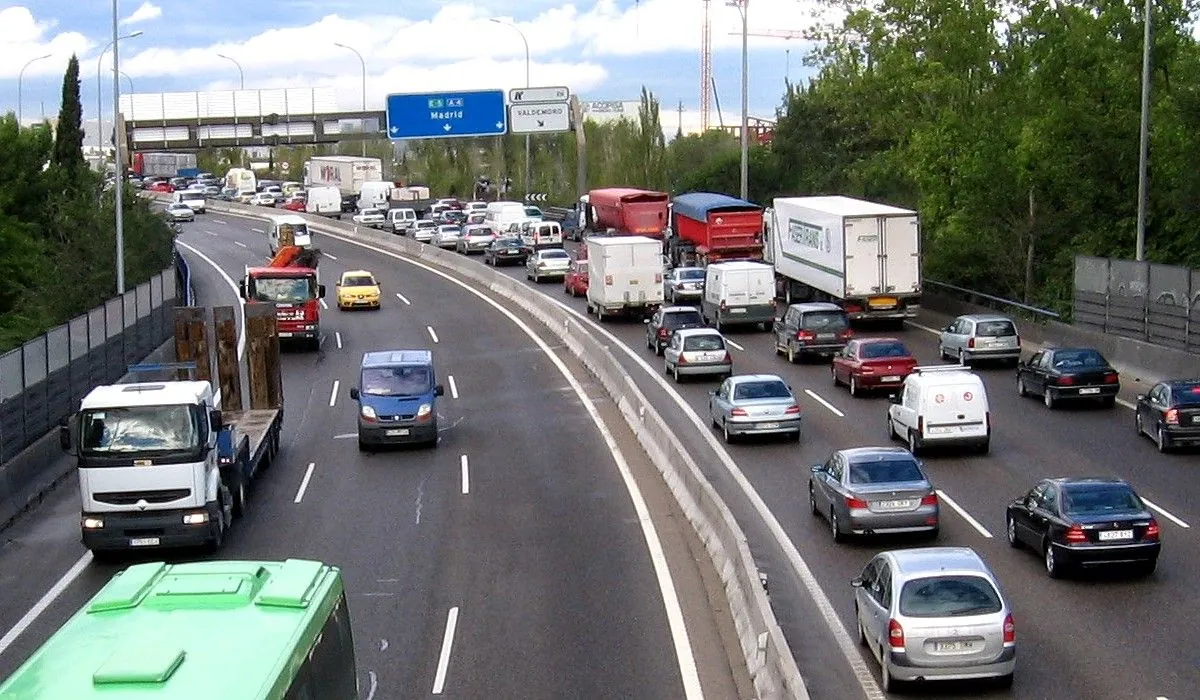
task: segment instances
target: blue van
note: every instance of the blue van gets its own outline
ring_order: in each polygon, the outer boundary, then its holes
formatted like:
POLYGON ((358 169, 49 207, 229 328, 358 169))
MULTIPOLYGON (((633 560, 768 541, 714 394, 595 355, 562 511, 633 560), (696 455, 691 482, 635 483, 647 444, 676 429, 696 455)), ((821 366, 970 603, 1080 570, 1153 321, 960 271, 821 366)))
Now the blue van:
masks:
POLYGON ((436 447, 438 439, 437 398, 444 395, 444 387, 437 383, 432 354, 429 350, 371 351, 363 355, 358 384, 350 389, 350 397, 361 405, 357 420, 359 449, 364 451, 382 445, 413 443, 424 444, 436 447))

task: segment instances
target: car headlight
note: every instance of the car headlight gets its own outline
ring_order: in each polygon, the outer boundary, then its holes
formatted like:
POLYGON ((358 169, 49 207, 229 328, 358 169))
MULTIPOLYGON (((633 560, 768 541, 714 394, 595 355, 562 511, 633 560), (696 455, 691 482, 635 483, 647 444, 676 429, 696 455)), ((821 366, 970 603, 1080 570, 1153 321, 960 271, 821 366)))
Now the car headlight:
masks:
POLYGON ((362 417, 374 420, 378 417, 373 407, 364 404, 361 408, 361 413, 362 417))
POLYGON ((417 417, 420 418, 427 416, 432 412, 432 406, 428 403, 424 403, 419 406, 417 413, 417 417))

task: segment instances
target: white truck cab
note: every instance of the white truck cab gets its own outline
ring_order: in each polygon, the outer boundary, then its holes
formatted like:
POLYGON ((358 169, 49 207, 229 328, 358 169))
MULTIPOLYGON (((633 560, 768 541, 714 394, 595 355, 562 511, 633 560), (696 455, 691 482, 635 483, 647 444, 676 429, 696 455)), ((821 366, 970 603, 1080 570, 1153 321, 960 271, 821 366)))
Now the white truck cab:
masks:
POLYGON ((888 428, 890 437, 907 442, 910 451, 916 454, 929 446, 962 445, 973 447, 985 454, 989 450, 991 426, 989 405, 985 387, 980 376, 959 365, 919 366, 906 378, 900 393, 891 397, 888 412, 888 428))

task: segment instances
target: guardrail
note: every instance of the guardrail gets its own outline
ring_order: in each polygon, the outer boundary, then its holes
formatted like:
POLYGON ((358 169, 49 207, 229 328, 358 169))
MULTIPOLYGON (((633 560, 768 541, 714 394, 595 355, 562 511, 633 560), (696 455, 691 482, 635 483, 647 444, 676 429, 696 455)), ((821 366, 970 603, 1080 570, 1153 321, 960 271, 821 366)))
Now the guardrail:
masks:
MULTIPOLYGON (((807 689, 765 591, 745 535, 732 512, 685 447, 606 345, 568 311, 539 294, 532 294, 524 283, 495 271, 474 260, 405 238, 309 215, 310 226, 317 232, 325 231, 355 239, 452 272, 504 298, 535 317, 582 361, 606 390, 660 474, 703 543, 723 583, 740 644, 758 698, 808 698, 807 689)), ((263 210, 235 204, 211 204, 209 209, 262 217, 263 210)))
POLYGON ((998 306, 1005 309, 1014 309, 1025 313, 1042 320, 1061 320, 1061 315, 1051 310, 1036 307, 1012 300, 965 288, 931 279, 925 277, 924 282, 925 286, 932 285, 946 291, 962 295, 967 302, 986 306, 998 306))

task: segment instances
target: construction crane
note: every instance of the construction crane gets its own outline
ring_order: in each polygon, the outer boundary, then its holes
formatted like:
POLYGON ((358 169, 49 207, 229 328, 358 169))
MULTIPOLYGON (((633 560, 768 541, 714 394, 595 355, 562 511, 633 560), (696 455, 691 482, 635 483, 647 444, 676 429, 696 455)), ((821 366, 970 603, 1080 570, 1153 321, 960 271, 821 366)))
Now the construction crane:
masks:
POLYGON ((702 35, 700 63, 700 97, 701 131, 706 132, 710 129, 713 81, 712 66, 711 16, 710 12, 711 0, 703 0, 704 8, 703 12, 702 35))

